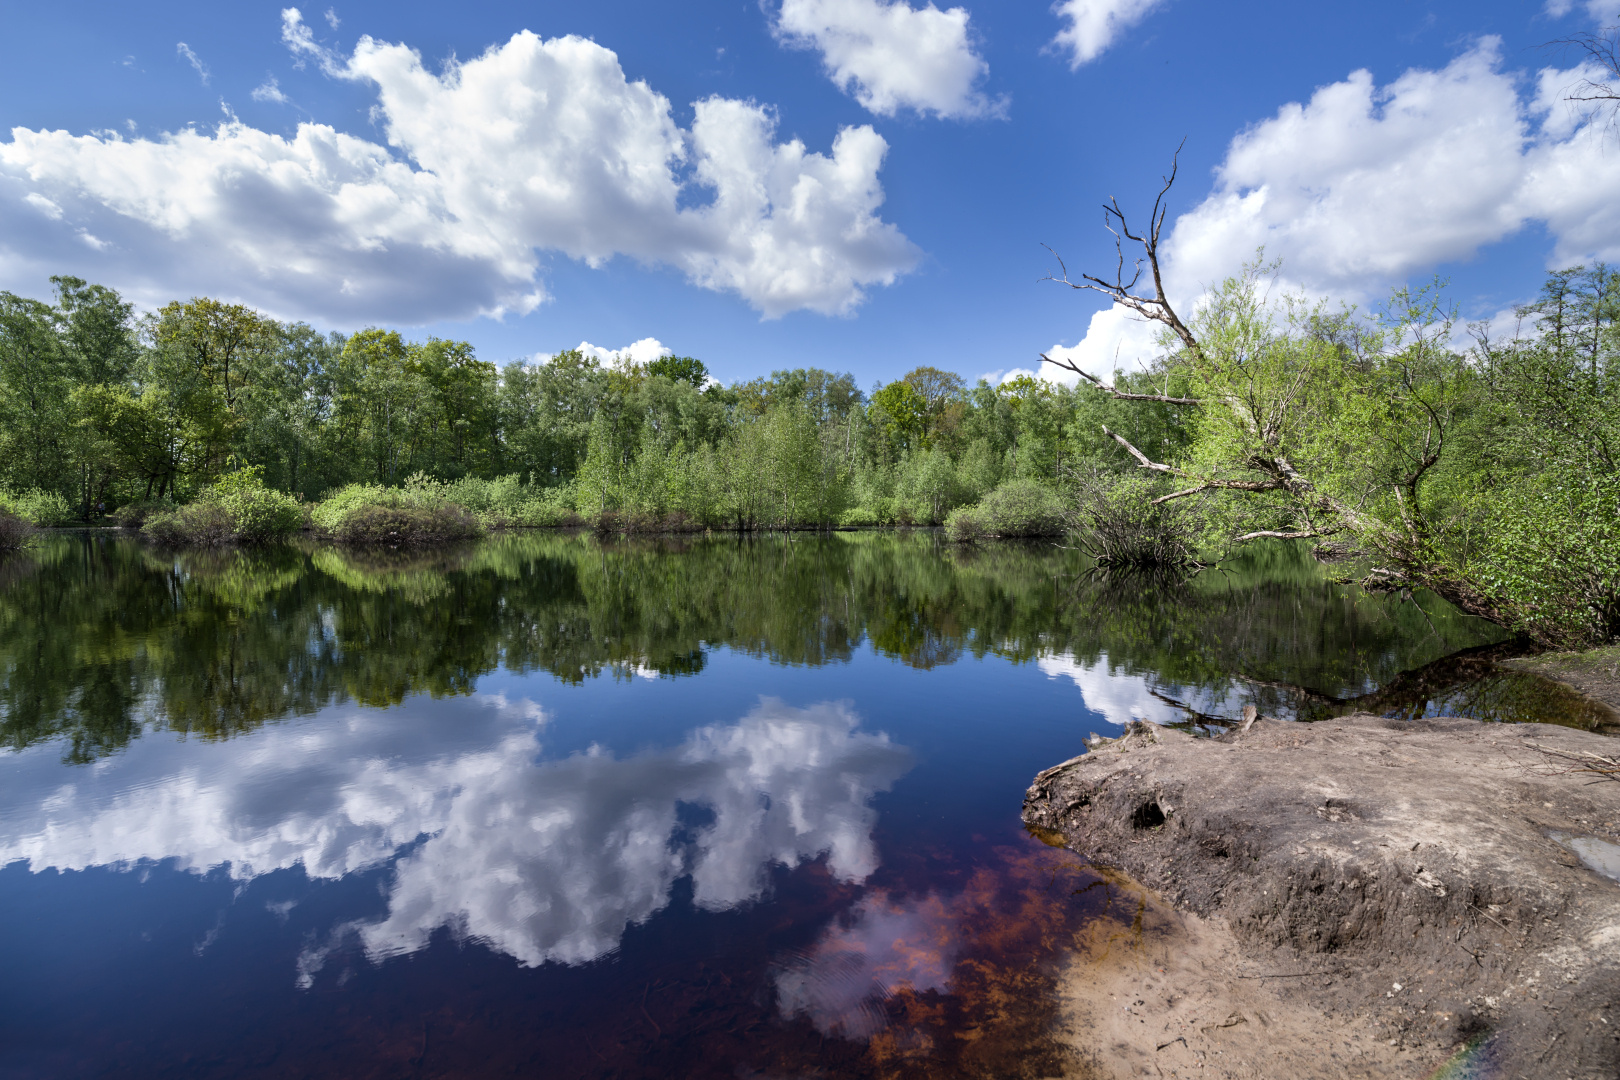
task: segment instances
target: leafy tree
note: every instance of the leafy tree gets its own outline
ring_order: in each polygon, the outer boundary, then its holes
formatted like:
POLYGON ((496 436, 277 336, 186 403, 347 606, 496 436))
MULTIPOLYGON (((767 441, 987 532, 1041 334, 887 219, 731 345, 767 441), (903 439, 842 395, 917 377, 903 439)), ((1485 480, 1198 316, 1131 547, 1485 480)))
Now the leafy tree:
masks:
POLYGON ((699 390, 704 389, 710 378, 708 370, 700 360, 690 357, 664 356, 649 362, 646 366, 648 376, 661 376, 672 381, 684 382, 699 390))

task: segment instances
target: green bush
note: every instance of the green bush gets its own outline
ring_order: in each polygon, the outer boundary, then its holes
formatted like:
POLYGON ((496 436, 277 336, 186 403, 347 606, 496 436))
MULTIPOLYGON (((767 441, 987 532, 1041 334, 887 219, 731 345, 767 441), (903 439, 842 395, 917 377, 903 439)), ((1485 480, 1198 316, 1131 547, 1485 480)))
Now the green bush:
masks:
POLYGON ((190 505, 167 511, 152 512, 133 511, 127 517, 133 521, 139 512, 144 519, 143 533, 157 542, 169 546, 216 546, 229 543, 258 544, 283 539, 299 529, 304 521, 304 507, 295 497, 267 487, 262 483, 262 468, 249 466, 225 474, 190 505))
POLYGON ((1496 528, 1470 568, 1473 575, 1508 607, 1512 629, 1559 648, 1582 649, 1620 639, 1620 476, 1573 478, 1554 475, 1493 493, 1484 508, 1494 515, 1496 528))
POLYGON ((892 522, 895 516, 893 512, 892 499, 878 499, 875 504, 863 504, 847 509, 839 516, 838 525, 846 527, 862 527, 883 525, 892 522))
POLYGON ((331 532, 335 539, 347 544, 397 547, 440 543, 473 538, 482 534, 483 530, 477 519, 462 507, 449 503, 432 506, 390 505, 370 503, 353 508, 331 532))
POLYGON ((47 527, 66 524, 75 517, 73 509, 66 499, 58 493, 35 488, 19 493, 0 490, 0 508, 16 515, 34 526, 47 527))
POLYGON ((160 500, 141 500, 119 506, 112 515, 119 525, 124 528, 140 530, 148 520, 158 514, 171 513, 179 507, 173 501, 166 499, 160 500))
MULTIPOLYGON (((536 488, 523 484, 519 475, 513 474, 489 480, 467 478, 435 486, 441 499, 465 507, 487 528, 544 527, 577 524, 581 521, 571 505, 568 490, 536 488)), ((426 487, 434 482, 421 480, 419 486, 426 487)))
POLYGON ((232 543, 235 536, 230 516, 224 508, 211 502, 199 501, 170 512, 154 514, 144 524, 142 531, 145 536, 161 545, 171 547, 214 547, 232 543))
MULTIPOLYGON (((482 534, 484 526, 472 511, 447 497, 446 486, 418 474, 399 489, 367 484, 351 484, 339 490, 311 509, 310 520, 314 527, 339 541, 350 544, 399 546, 435 543, 469 538, 482 534)), ((464 487, 476 495, 478 481, 463 482, 464 487)))
POLYGON ((247 467, 225 475, 206 493, 203 500, 221 508, 230 520, 234 539, 239 543, 262 543, 284 538, 300 529, 303 523, 304 511, 302 504, 294 497, 267 487, 262 482, 262 470, 258 467, 247 467))
POLYGON ((1013 479, 1003 483, 976 505, 958 509, 947 518, 947 534, 951 540, 970 542, 987 537, 1022 537, 1062 535, 1065 531, 1065 509, 1061 498, 1055 491, 1033 480, 1013 479))

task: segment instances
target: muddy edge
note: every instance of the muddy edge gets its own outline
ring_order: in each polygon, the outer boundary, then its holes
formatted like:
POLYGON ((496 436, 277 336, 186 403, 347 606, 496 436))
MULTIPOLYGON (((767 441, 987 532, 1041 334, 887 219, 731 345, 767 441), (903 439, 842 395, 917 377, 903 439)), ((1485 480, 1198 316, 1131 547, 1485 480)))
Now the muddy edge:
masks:
POLYGON ((1607 707, 1620 723, 1620 645, 1583 652, 1545 653, 1534 656, 1498 661, 1501 667, 1531 673, 1560 682, 1607 707))
POLYGON ((1575 850, 1606 852, 1620 837, 1620 779, 1585 770, 1620 754, 1620 743, 1604 736, 1546 725, 1497 725, 1447 718, 1412 722, 1356 715, 1307 725, 1260 719, 1248 730, 1209 740, 1135 721, 1125 735, 1040 774, 1025 796, 1024 821, 1100 866, 1116 869, 1235 940, 1233 980, 1253 971, 1310 973, 1288 979, 1288 998, 1333 1023, 1355 1022, 1388 1034, 1392 1044, 1438 1062, 1453 1054, 1488 1060, 1505 1076, 1620 1078, 1620 884, 1587 867, 1575 850))

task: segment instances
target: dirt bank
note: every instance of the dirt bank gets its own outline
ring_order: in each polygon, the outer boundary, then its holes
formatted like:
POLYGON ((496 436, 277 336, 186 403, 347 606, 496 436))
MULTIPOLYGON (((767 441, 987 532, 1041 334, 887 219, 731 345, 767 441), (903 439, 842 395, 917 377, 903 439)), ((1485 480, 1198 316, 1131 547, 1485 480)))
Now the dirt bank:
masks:
POLYGON ((1501 661, 1500 666, 1556 680, 1607 706, 1620 722, 1620 645, 1585 652, 1567 653, 1548 653, 1530 657, 1501 661))
POLYGON ((1620 781, 1573 769, 1589 754, 1617 757, 1616 740, 1547 725, 1489 725, 1455 718, 1405 723, 1358 715, 1309 725, 1259 720, 1249 731, 1209 740, 1143 724, 1038 777, 1026 796, 1024 819, 1100 866, 1117 868, 1143 887, 1131 943, 1083 951, 1070 973, 1067 1007, 1076 1045, 1102 1076, 1178 1075, 1266 1077, 1423 1076, 1453 1058, 1510 1077, 1620 1077, 1620 884, 1582 862, 1620 873, 1620 781))

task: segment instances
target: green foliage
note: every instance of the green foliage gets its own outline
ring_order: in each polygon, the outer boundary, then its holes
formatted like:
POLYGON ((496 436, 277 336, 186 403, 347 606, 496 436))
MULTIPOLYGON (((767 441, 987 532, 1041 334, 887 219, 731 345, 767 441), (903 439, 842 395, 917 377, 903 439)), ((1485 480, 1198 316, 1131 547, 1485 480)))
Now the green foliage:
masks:
POLYGON ((142 527, 143 536, 164 547, 218 547, 232 543, 236 537, 232 520, 225 508, 211 501, 199 501, 168 512, 151 515, 142 527))
POLYGON ((331 532, 335 539, 346 544, 394 547, 435 544, 474 538, 483 532, 476 518, 462 508, 449 503, 425 505, 367 503, 349 511, 331 532))
POLYGON ((675 382, 683 382, 699 390, 703 389, 709 380, 709 373, 702 361, 689 357, 666 356, 655 359, 646 365, 646 371, 649 376, 660 376, 675 382))
POLYGON ((348 485, 312 508, 309 516, 313 525, 327 535, 342 542, 360 545, 410 546, 465 539, 481 535, 484 529, 476 515, 447 497, 446 486, 417 473, 403 487, 393 488, 363 484, 348 485))
POLYGON ((262 544, 284 539, 300 529, 304 520, 304 508, 296 498, 265 486, 262 480, 262 466, 245 466, 224 474, 193 503, 173 510, 148 515, 142 529, 149 538, 168 546, 217 546, 227 544, 262 544))
POLYGON ((57 492, 33 488, 19 493, 13 493, 0 489, 0 509, 7 510, 36 527, 49 527, 67 524, 75 518, 74 508, 57 492))
POLYGON ((1620 477, 1610 476, 1580 482, 1545 478, 1541 484, 1520 484, 1492 500, 1490 510, 1498 520, 1470 568, 1483 587, 1502 599, 1512 628, 1553 647, 1584 648, 1595 642, 1620 641, 1620 477))
POLYGON ((989 537, 1020 537, 1055 536, 1064 534, 1066 509, 1063 499, 1051 488, 1029 479, 1012 479, 1002 484, 974 506, 958 509, 947 519, 947 533, 952 540, 970 542, 989 537))
POLYGON ((140 530, 149 519, 158 514, 170 513, 177 508, 177 504, 169 500, 137 500, 122 505, 113 512, 113 517, 122 528, 140 530))

